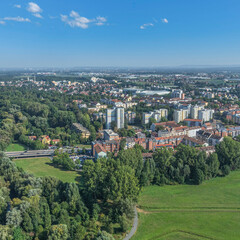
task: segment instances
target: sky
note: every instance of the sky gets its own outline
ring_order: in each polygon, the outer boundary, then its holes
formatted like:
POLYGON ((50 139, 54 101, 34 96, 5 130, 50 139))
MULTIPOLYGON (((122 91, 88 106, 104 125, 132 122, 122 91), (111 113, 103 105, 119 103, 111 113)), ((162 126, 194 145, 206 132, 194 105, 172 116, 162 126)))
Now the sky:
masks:
POLYGON ((153 67, 192 65, 240 65, 240 0, 100 0, 35 0, 31 1, 23 0, 0 0, 0 68, 29 67, 153 67))

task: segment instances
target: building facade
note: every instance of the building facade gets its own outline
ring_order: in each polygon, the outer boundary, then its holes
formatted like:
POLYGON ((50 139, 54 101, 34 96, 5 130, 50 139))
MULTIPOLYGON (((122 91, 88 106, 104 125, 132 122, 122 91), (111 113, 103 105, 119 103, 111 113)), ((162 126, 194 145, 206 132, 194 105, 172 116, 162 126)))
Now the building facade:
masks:
POLYGON ((110 129, 111 128, 111 124, 112 122, 116 122, 117 127, 118 129, 123 128, 124 128, 124 108, 116 108, 112 109, 107 109, 106 116, 106 129, 110 129))

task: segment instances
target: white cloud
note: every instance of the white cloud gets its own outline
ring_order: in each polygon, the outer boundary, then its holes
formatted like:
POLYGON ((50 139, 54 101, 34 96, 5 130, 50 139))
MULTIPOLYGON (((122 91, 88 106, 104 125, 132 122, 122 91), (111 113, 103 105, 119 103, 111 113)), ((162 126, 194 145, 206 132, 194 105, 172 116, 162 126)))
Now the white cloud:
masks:
POLYGON ((0 24, 3 25, 5 24, 5 21, 0 20, 0 24))
POLYGON ((96 22, 97 20, 96 25, 100 26, 104 25, 107 21, 108 20, 104 17, 100 17, 100 16, 96 18, 96 22))
POLYGON ((168 23, 168 19, 164 18, 163 20, 162 18, 162 23, 168 23))
POLYGON ((5 21, 9 21, 24 22, 31 22, 31 20, 27 18, 24 18, 19 16, 17 17, 6 17, 2 19, 5 21))
POLYGON ((153 27, 155 25, 152 23, 147 23, 142 25, 141 24, 140 29, 146 29, 148 27, 153 27))
POLYGON ((43 18, 41 14, 39 13, 33 13, 33 17, 34 16, 38 18, 43 18))
POLYGON ((19 4, 15 4, 14 7, 17 8, 21 8, 21 5, 19 4))
POLYGON ((38 18, 43 18, 41 14, 39 14, 43 11, 42 10, 39 5, 33 2, 29 2, 28 4, 27 11, 30 11, 28 12, 32 13, 32 15, 38 18))
POLYGON ((88 28, 91 23, 93 23, 99 26, 104 25, 107 21, 107 19, 103 17, 100 17, 100 16, 95 19, 89 19, 85 17, 80 16, 78 12, 72 10, 69 15, 61 15, 61 20, 67 24, 72 27, 79 27, 83 29, 84 29, 88 28))

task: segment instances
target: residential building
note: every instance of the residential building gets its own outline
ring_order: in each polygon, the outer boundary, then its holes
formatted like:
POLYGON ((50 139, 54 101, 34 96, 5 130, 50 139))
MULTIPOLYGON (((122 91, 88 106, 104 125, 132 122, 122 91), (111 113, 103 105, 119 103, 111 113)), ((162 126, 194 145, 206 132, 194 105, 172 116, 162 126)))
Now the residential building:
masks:
POLYGON ((35 141, 36 139, 37 141, 37 136, 28 136, 29 140, 35 141))
POLYGON ((149 119, 150 119, 152 115, 151 111, 150 113, 143 113, 142 116, 142 123, 144 124, 148 124, 149 123, 149 119))
POLYGON ((89 131, 79 123, 73 123, 73 127, 75 130, 76 131, 80 133, 81 133, 82 138, 84 138, 88 139, 90 136, 91 135, 89 131))
POLYGON ((184 109, 180 109, 182 110, 174 110, 173 119, 176 123, 177 123, 184 121, 187 117, 188 119, 188 110, 184 109))
POLYGON ((210 109, 203 109, 205 110, 201 110, 200 109, 198 118, 203 121, 205 122, 209 122, 212 118, 213 120, 214 110, 210 109))
POLYGON ((86 108, 87 108, 87 105, 85 104, 80 104, 78 105, 79 109, 86 108))
POLYGON ((120 147, 120 141, 112 140, 111 141, 107 140, 105 141, 96 141, 92 143, 92 155, 96 158, 98 158, 100 153, 101 156, 105 155, 106 157, 107 152, 116 153, 119 151, 120 147), (103 152, 106 153, 106 154, 103 154, 103 152))
POLYGON ((43 143, 42 144, 46 145, 50 145, 51 140, 49 136, 45 135, 42 135, 39 140, 43 143))
POLYGON ((142 120, 143 124, 147 124, 149 123, 149 119, 152 118, 153 118, 157 121, 155 122, 160 122, 163 117, 166 118, 168 117, 168 110, 166 109, 158 109, 160 110, 156 110, 152 112, 147 113, 143 113, 142 118, 142 120))
POLYGON ((123 128, 124 128, 124 118, 125 120, 124 112, 124 108, 115 108, 113 109, 107 109, 106 116, 106 129, 110 129, 111 128, 111 124, 112 122, 116 122, 117 127, 118 129, 123 128))
POLYGON ((94 120, 100 120, 101 122, 105 122, 106 120, 106 113, 100 112, 98 113, 93 113, 93 115, 92 115, 94 120))
POLYGON ((177 127, 171 128, 168 127, 164 130, 162 130, 158 131, 158 137, 166 137, 175 136, 186 135, 190 137, 195 137, 197 136, 197 132, 201 130, 201 127, 195 127, 179 126, 181 127, 177 127))
POLYGON ((198 139, 187 136, 186 135, 183 139, 182 143, 186 145, 193 146, 191 147, 202 146, 207 146, 209 145, 205 142, 198 139))
POLYGON ((128 124, 134 124, 135 123, 136 113, 131 111, 127 111, 125 114, 125 119, 126 119, 128 124))
POLYGON ((174 121, 167 121, 169 122, 154 123, 153 123, 150 128, 153 132, 154 131, 158 128, 156 127, 160 127, 160 126, 164 128, 169 127, 173 127, 171 128, 176 127, 180 126, 174 121))
POLYGON ((110 129, 106 130, 104 130, 104 140, 119 140, 119 135, 110 129))
POLYGON ((182 90, 178 89, 176 89, 172 91, 171 96, 173 98, 177 98, 184 99, 185 97, 185 95, 182 90))
POLYGON ((203 106, 195 105, 193 106, 191 106, 190 113, 191 120, 192 119, 199 119, 199 111, 205 108, 203 106))
POLYGON ((198 119, 186 119, 185 118, 184 123, 186 123, 188 127, 201 126, 202 124, 202 120, 198 119))

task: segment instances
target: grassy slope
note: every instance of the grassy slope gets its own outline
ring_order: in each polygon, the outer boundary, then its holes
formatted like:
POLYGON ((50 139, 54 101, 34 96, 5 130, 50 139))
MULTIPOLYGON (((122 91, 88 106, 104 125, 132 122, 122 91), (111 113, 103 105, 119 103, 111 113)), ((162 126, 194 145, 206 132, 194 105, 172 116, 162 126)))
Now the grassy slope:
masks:
POLYGON ((26 149, 25 146, 18 144, 11 144, 7 147, 6 152, 24 151, 26 149))
POLYGON ((194 240, 203 239, 227 239, 236 240, 240 239, 240 172, 233 172, 230 176, 223 178, 218 178, 207 181, 199 186, 180 185, 178 186, 165 186, 163 187, 153 186, 145 188, 140 198, 139 207, 146 213, 140 213, 139 228, 132 240, 151 239, 161 240, 184 239, 194 240))
POLYGON ((51 176, 59 179, 63 181, 64 182, 76 182, 76 178, 80 176, 77 172, 73 171, 65 171, 58 168, 53 167, 51 164, 51 160, 48 158, 30 158, 26 159, 18 159, 14 160, 17 166, 21 167, 27 172, 33 174, 38 177, 49 176, 51 176))

